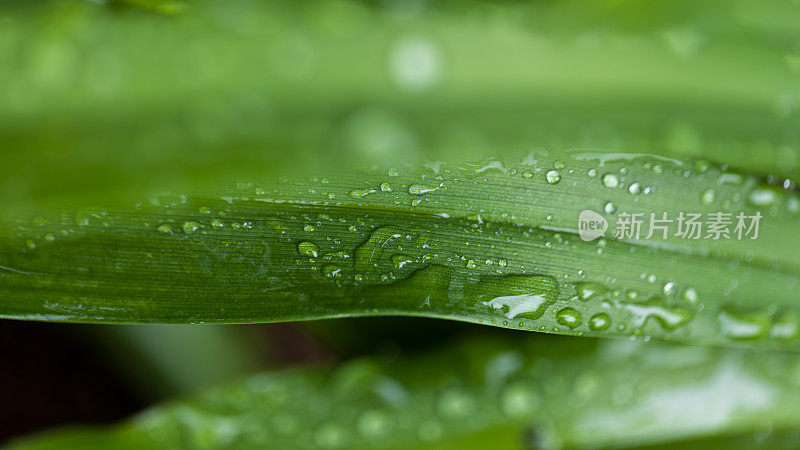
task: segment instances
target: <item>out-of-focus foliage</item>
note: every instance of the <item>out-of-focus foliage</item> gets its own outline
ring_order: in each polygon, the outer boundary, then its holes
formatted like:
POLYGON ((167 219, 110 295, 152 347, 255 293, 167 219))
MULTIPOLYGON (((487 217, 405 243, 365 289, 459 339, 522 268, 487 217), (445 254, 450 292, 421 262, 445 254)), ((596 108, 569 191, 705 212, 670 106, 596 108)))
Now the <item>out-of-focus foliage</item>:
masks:
POLYGON ((171 190, 325 166, 347 167, 354 161, 465 157, 532 148, 586 148, 709 158, 758 173, 787 177, 800 174, 798 158, 798 4, 784 1, 629 2, 347 1, 192 1, 180 14, 162 15, 147 10, 74 0, 54 0, 42 2, 6 1, 0 8, 0 146, 0 196, 6 208, 73 197, 79 201, 156 189, 171 190))
POLYGON ((503 339, 486 338, 448 345, 430 354, 410 359, 357 359, 332 370, 296 370, 255 376, 232 385, 153 408, 113 428, 62 431, 18 442, 19 449, 243 448, 420 448, 433 449, 634 447, 652 445, 682 448, 696 441, 705 448, 724 448, 734 442, 753 448, 789 448, 798 444, 798 373, 798 361, 793 355, 583 339, 509 337, 503 339))

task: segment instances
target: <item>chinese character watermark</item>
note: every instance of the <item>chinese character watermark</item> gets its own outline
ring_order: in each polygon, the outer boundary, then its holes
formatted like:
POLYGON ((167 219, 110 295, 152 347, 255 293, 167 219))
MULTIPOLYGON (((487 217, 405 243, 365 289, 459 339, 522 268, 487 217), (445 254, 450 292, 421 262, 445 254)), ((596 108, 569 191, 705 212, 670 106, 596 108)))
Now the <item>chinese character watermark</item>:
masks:
MULTIPOLYGON (((763 217, 759 211, 750 216, 742 212, 737 214, 722 212, 715 212, 706 214, 682 212, 672 216, 667 212, 646 214, 621 212, 617 217, 613 235, 617 239, 631 240, 652 239, 666 240, 672 239, 695 240, 699 239, 722 240, 758 239, 760 222, 763 217)), ((602 215, 590 210, 583 210, 579 216, 578 231, 582 240, 590 241, 605 235, 605 231, 609 228, 608 222, 602 215)))

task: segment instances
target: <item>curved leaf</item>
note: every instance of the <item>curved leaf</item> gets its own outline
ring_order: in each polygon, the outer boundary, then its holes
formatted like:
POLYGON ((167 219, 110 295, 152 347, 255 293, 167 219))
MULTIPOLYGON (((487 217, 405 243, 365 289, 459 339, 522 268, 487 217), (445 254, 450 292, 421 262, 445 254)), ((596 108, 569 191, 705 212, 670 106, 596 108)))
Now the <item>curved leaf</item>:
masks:
POLYGON ((204 194, 156 197, 126 209, 83 208, 73 213, 39 216, 9 224, 0 255, 0 313, 3 317, 45 320, 168 323, 225 323, 266 322, 346 316, 415 315, 455 319, 544 332, 596 335, 641 335, 697 343, 755 345, 796 350, 800 336, 800 305, 797 300, 800 237, 794 232, 800 201, 795 191, 709 165, 634 154, 603 154, 583 152, 457 165, 442 163, 344 173, 264 184, 243 183, 223 195, 204 194), (728 236, 715 240, 704 227, 699 239, 675 237, 676 223, 665 236, 660 231, 647 239, 647 222, 639 239, 611 236, 624 212, 676 217, 683 212, 700 213, 705 221, 718 211, 762 217, 757 238, 731 223, 728 236), (578 215, 587 208, 611 223, 605 237, 586 243, 577 235, 578 215))

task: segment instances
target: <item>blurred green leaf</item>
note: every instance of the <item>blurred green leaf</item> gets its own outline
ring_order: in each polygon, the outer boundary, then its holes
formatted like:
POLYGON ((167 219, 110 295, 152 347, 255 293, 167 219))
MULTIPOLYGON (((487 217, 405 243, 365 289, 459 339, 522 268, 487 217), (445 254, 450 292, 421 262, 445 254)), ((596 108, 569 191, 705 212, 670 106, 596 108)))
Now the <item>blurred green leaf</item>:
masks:
POLYGON ((699 439, 709 445, 726 442, 725 434, 736 433, 753 448, 778 443, 797 445, 798 434, 790 432, 800 424, 797 359, 795 355, 581 339, 483 336, 468 342, 453 343, 423 357, 390 360, 361 359, 348 362, 332 371, 311 369, 262 374, 197 396, 175 401, 149 410, 118 426, 102 429, 75 429, 18 441, 12 448, 285 448, 597 448, 681 444, 699 439))
POLYGON ((226 185, 239 179, 300 170, 407 156, 449 160, 530 148, 601 148, 615 151, 709 158, 758 174, 795 178, 800 174, 797 42, 799 5, 785 1, 507 2, 214 1, 193 1, 182 15, 168 16, 75 0, 41 1, 7 1, 0 5, 0 162, 0 199, 7 208, 71 197, 83 200, 151 189, 179 191, 198 185, 226 185))
POLYGON ((104 356, 116 366, 124 379, 149 401, 160 400, 168 396, 183 395, 257 371, 266 358, 258 352, 247 327, 174 325, 166 326, 135 325, 131 326, 98 326, 75 328, 84 343, 101 349, 104 356))

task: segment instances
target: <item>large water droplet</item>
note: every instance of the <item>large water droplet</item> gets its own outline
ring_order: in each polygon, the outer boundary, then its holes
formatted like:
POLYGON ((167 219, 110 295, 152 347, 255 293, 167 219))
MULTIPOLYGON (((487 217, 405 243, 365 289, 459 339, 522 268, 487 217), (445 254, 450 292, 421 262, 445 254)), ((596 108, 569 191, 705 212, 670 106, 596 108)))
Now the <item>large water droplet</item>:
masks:
POLYGON ((769 331, 770 325, 770 318, 766 315, 756 312, 748 312, 736 310, 732 308, 724 308, 720 313, 718 318, 722 333, 731 339, 738 340, 752 340, 766 337, 769 331))
POLYGON ((592 316, 589 321, 589 326, 591 330, 596 331, 601 331, 605 330, 609 328, 611 324, 611 320, 608 314, 604 313, 599 313, 592 316))
POLYGON ((609 173, 610 174, 604 174, 602 178, 602 182, 606 187, 611 188, 615 188, 619 186, 619 180, 617 176, 609 173))
POLYGON ((543 276, 532 276, 511 275, 502 277, 492 276, 482 277, 480 283, 465 286, 465 293, 474 298, 481 299, 488 298, 480 303, 497 310, 502 310, 507 318, 513 319, 519 316, 535 319, 540 317, 549 305, 554 301, 557 294, 557 284, 552 278, 543 276))
POLYGON ((559 310, 556 314, 556 319, 559 324, 567 326, 571 329, 573 329, 580 325, 581 321, 581 316, 579 312, 573 308, 569 307, 559 310))
POLYGON ((644 303, 621 303, 622 308, 632 314, 632 323, 635 328, 642 328, 650 319, 654 319, 665 329, 672 330, 688 322, 692 319, 693 315, 691 311, 685 308, 679 307, 667 307, 662 298, 653 298, 644 303))

